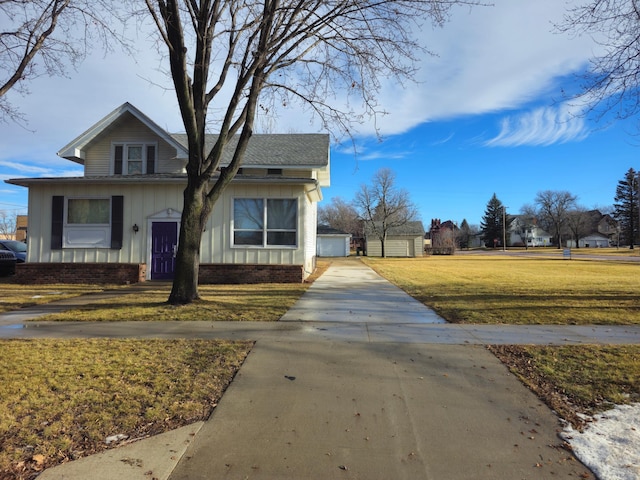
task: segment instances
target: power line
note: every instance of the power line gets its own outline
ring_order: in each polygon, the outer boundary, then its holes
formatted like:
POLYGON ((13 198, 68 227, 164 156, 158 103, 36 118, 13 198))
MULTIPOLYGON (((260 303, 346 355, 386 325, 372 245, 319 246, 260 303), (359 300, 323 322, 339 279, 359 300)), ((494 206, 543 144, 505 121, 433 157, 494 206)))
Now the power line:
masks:
POLYGON ((8 203, 0 202, 0 205, 15 207, 22 208, 27 208, 27 206, 25 205, 12 204, 8 203))

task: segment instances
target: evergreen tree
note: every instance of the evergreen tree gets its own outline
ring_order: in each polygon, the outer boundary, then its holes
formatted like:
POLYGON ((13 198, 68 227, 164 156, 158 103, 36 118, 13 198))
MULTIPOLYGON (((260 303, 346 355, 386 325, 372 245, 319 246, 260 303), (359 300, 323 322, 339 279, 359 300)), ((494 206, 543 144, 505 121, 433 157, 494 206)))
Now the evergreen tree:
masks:
POLYGON ((624 178, 618 182, 614 199, 614 216, 619 223, 622 244, 628 243, 632 250, 634 247, 634 243, 638 241, 639 208, 638 191, 638 173, 631 167, 626 173, 624 178))
POLYGON ((482 237, 483 241, 487 247, 494 247, 503 243, 503 220, 506 215, 503 204, 494 193, 487 205, 484 216, 482 218, 481 225, 482 237))
POLYGON ((468 249, 470 244, 471 236, 472 234, 471 229, 465 217, 462 221, 458 234, 458 240, 459 248, 464 249, 468 249))

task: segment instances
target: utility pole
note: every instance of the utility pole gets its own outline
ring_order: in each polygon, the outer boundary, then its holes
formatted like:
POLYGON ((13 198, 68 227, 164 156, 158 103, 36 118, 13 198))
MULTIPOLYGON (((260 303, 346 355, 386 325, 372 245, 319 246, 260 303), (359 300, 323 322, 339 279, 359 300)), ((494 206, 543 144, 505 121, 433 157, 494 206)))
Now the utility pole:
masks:
POLYGON ((506 206, 503 205, 503 251, 506 251, 506 206))

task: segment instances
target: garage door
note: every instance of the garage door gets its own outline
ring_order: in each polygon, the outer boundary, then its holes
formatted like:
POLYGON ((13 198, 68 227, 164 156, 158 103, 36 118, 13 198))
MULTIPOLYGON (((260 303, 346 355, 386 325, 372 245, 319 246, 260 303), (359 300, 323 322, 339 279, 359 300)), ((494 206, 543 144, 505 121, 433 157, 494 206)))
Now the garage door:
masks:
POLYGON ((403 239, 394 239, 388 240, 385 244, 385 252, 387 256, 392 257, 411 257, 415 256, 414 248, 413 247, 414 245, 412 241, 403 239))
POLYGON ((317 255, 321 257, 342 257, 347 256, 346 247, 346 242, 344 237, 317 237, 317 255))

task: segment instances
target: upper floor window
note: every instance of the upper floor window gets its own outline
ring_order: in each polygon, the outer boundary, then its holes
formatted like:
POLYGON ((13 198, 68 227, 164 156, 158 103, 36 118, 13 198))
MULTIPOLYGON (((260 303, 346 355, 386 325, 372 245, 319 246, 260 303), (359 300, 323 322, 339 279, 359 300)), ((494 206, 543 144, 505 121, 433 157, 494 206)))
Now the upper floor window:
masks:
POLYGON ((151 144, 124 143, 114 145, 114 151, 113 170, 114 174, 123 174, 127 175, 144 174, 151 174, 155 173, 156 168, 156 144, 151 144))

